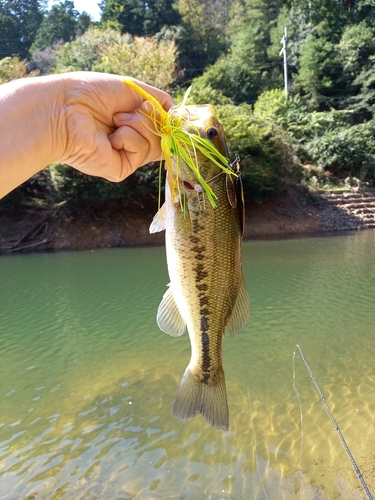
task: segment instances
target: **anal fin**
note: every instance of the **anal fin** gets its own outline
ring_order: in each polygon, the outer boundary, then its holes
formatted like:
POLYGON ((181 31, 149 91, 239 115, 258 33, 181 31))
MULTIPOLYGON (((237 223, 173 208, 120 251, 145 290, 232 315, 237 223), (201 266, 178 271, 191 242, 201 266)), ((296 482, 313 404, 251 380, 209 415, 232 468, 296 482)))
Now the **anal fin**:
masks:
POLYGON ((240 287, 238 295, 236 300, 230 317, 226 325, 228 329, 231 336, 236 335, 234 334, 241 332, 245 328, 249 321, 250 315, 250 299, 249 295, 243 275, 242 275, 240 287))

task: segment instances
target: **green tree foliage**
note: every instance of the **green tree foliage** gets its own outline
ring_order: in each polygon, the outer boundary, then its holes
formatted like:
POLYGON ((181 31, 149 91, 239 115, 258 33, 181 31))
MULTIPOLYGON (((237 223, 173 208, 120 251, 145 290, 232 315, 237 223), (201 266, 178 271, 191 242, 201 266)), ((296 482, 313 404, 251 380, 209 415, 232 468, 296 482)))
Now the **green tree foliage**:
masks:
POLYGON ((52 47, 56 42, 67 42, 75 39, 78 29, 81 33, 87 29, 90 19, 88 15, 84 13, 80 15, 78 11, 75 10, 73 1, 66 0, 52 6, 51 10, 46 13, 42 22, 38 30, 34 41, 31 47, 31 52, 38 50, 42 51, 48 47, 52 47))
MULTIPOLYGON (((47 198, 49 203, 58 203, 69 200, 79 204, 87 202, 94 202, 111 199, 138 199, 151 193, 156 194, 158 191, 159 163, 155 162, 138 170, 124 181, 117 183, 110 182, 102 178, 85 175, 67 165, 59 164, 54 164, 35 176, 34 188, 33 190, 30 181, 26 194, 30 197, 40 197, 47 198), (40 184, 43 184, 44 191, 40 191, 40 184)), ((26 190, 26 184, 23 189, 26 190)))
POLYGON ((29 49, 43 20, 43 16, 42 12, 44 7, 44 2, 40 0, 0 0, 0 36, 3 40, 0 44, 0 57, 17 55, 21 58, 27 57, 29 49))
POLYGON ((375 123, 373 119, 368 122, 352 126, 343 126, 327 132, 321 135, 316 136, 305 145, 306 151, 315 164, 329 172, 337 178, 343 180, 348 176, 357 178, 363 181, 375 181, 375 123))
POLYGON ((351 108, 360 113, 360 114, 364 113, 366 119, 369 115, 375 118, 375 55, 371 55, 366 65, 354 81, 354 85, 360 86, 360 91, 352 97, 352 103, 351 108))
POLYGON ((0 4, 0 58, 9 57, 14 54, 18 54, 23 52, 23 48, 18 24, 14 16, 11 15, 9 11, 0 4))
POLYGON ((346 83, 343 72, 343 68, 340 63, 335 44, 330 41, 326 35, 326 27, 323 23, 318 26, 314 32, 308 35, 302 47, 301 54, 299 60, 299 70, 296 79, 300 89, 310 97, 310 102, 316 105, 322 104, 329 105, 340 105, 340 101, 347 96, 346 91, 346 83))
POLYGON ((238 19, 232 25, 229 33, 230 43, 230 51, 218 59, 216 63, 208 68, 201 77, 200 84, 209 84, 213 88, 219 90, 225 95, 237 103, 246 102, 254 102, 259 94, 267 88, 282 86, 282 74, 279 66, 275 66, 268 56, 267 48, 270 44, 270 28, 274 25, 278 12, 277 6, 278 2, 262 0, 245 0, 244 6, 237 5, 240 10, 238 19))
POLYGON ((102 47, 108 47, 113 44, 130 42, 131 38, 130 35, 121 35, 120 32, 113 29, 101 29, 94 27, 75 40, 67 43, 60 47, 56 53, 56 72, 59 73, 71 71, 81 71, 79 70, 89 71, 94 69, 96 65, 100 63, 100 56, 102 47))
POLYGON ((130 75, 142 81, 145 81, 159 88, 168 88, 172 82, 175 68, 176 52, 176 48, 174 42, 164 40, 159 42, 153 37, 134 37, 127 43, 117 43, 113 44, 109 47, 102 47, 99 49, 100 57, 100 61, 94 68, 95 70, 117 74, 126 75, 130 75), (108 48, 110 51, 110 57, 108 54, 108 48))
POLYGON ((178 10, 181 16, 181 30, 176 38, 176 42, 178 46, 179 54, 178 64, 185 72, 185 77, 188 81, 195 76, 201 74, 208 64, 213 64, 218 58, 228 47, 228 23, 233 0, 178 0, 177 5, 178 10))
MULTIPOLYGON (((273 123, 284 131, 286 135, 281 135, 284 147, 288 146, 286 151, 291 151, 297 160, 296 165, 306 163, 315 165, 322 174, 321 178, 324 184, 328 177, 343 181, 349 176, 358 178, 363 181, 375 182, 375 120, 352 126, 347 121, 352 111, 331 110, 327 112, 310 112, 299 96, 292 97, 288 102, 283 99, 282 92, 273 90, 263 93, 259 98, 254 107, 253 115, 260 124, 273 123)), ((284 180, 288 168, 280 170, 284 180)))
POLYGON ((56 72, 62 72, 84 70, 107 72, 116 74, 129 75, 161 88, 166 88, 172 83, 176 57, 176 47, 173 40, 162 40, 158 41, 156 37, 133 37, 128 34, 123 35, 116 30, 108 29, 91 28, 79 38, 62 46, 56 54, 57 61, 56 72))
POLYGON ((225 130, 229 149, 232 155, 238 153, 241 158, 241 173, 247 200, 259 201, 271 193, 280 191, 289 185, 297 183, 301 178, 301 167, 296 152, 296 143, 276 121, 272 103, 269 110, 264 109, 265 102, 272 102, 272 100, 263 99, 262 110, 262 115, 258 116, 256 110, 247 104, 237 106, 231 105, 218 106, 217 108, 225 130))
POLYGON ((375 73, 374 69, 375 51, 375 27, 366 20, 346 27, 338 48, 346 79, 352 90, 352 95, 348 101, 349 107, 359 113, 364 113, 365 117, 374 116, 375 94, 375 73))
POLYGON ((100 4, 102 11, 101 23, 109 23, 110 27, 114 23, 120 28, 122 32, 140 36, 149 36, 154 35, 160 31, 165 26, 170 26, 178 24, 180 20, 179 13, 174 9, 174 0, 103 0, 100 4))
MULTIPOLYGON (((186 91, 178 86, 193 83, 189 103, 214 103, 223 122, 232 155, 237 152, 241 155, 243 175, 247 196, 258 200, 268 194, 300 179, 302 164, 313 164, 325 183, 327 175, 343 180, 350 175, 375 184, 375 3, 371 0, 143 0, 103 0, 100 28, 91 26, 87 14, 78 15, 71 1, 65 0, 47 12, 45 0, 0 0, 0 53, 5 58, 0 61, 0 78, 4 81, 27 74, 31 69, 38 69, 41 73, 89 70, 131 75, 162 88, 172 88, 178 103, 186 91), (288 32, 287 50, 290 90, 288 101, 284 97, 283 64, 280 41, 285 26, 288 32), (33 57, 28 66, 23 60, 32 42, 33 57), (19 58, 12 58, 12 54, 20 54, 19 58)), ((54 199, 75 196, 88 199, 123 196, 126 192, 157 192, 158 164, 138 170, 125 184, 113 185, 101 179, 92 180, 64 166, 59 166, 45 175, 39 174, 30 191, 34 192, 39 181, 54 199)))

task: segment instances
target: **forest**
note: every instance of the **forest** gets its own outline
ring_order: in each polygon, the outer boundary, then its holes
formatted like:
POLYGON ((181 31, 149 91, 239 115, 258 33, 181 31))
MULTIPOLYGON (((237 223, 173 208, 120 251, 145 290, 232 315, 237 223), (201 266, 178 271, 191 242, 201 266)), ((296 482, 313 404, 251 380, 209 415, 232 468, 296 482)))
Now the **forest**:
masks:
MULTIPOLYGON (((304 184, 323 189, 339 186, 366 186, 375 184, 375 2, 369 0, 101 0, 101 20, 95 23, 86 12, 77 12, 71 0, 56 3, 48 10, 46 0, 0 0, 0 84, 18 78, 81 70, 106 72, 132 76, 169 91, 178 104, 188 87, 192 86, 188 104, 210 103, 214 106, 224 127, 231 155, 239 154, 247 200, 258 201, 289 186, 304 184), (285 45, 288 81, 287 94, 284 88, 284 58, 282 40, 286 29, 285 45)), ((18 203, 25 199, 36 199, 44 203, 58 203, 64 200, 101 200, 126 197, 128 193, 141 197, 158 191, 159 164, 148 164, 122 183, 116 184, 86 176, 65 165, 55 164, 44 170, 7 197, 2 203, 18 203)))

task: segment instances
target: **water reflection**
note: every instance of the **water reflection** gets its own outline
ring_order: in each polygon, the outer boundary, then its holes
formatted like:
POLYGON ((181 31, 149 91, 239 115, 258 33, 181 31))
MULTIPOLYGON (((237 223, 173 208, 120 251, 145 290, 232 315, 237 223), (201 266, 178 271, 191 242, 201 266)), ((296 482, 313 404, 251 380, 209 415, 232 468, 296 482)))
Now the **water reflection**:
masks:
POLYGON ((346 440, 371 490, 375 490, 373 471, 375 380, 373 331, 375 288, 374 232, 368 231, 337 238, 314 238, 303 240, 245 243, 244 268, 252 300, 252 320, 240 338, 225 338, 224 357, 230 412, 230 429, 226 434, 211 427, 199 416, 185 423, 170 415, 175 393, 191 349, 186 335, 176 340, 158 331, 154 315, 167 283, 164 249, 137 249, 8 257, 0 258, 0 341, 0 498, 6 500, 30 498, 160 499, 164 498, 257 499, 355 499, 364 497, 340 442, 299 357, 295 356, 296 384, 301 401, 304 426, 301 434, 299 403, 292 384, 292 355, 296 343, 301 345, 346 440))

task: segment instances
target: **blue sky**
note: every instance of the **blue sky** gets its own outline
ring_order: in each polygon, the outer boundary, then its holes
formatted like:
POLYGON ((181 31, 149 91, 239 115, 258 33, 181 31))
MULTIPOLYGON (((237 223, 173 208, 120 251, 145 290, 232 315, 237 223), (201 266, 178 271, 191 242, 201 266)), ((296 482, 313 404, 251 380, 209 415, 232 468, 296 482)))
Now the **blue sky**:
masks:
MULTIPOLYGON (((94 21, 99 21, 100 19, 100 12, 101 12, 98 6, 98 4, 99 0, 72 0, 74 1, 75 9, 79 11, 80 12, 85 11, 89 14, 90 14, 94 21)), ((60 1, 58 0, 49 0, 49 7, 50 7, 55 3, 60 3, 60 1)))

